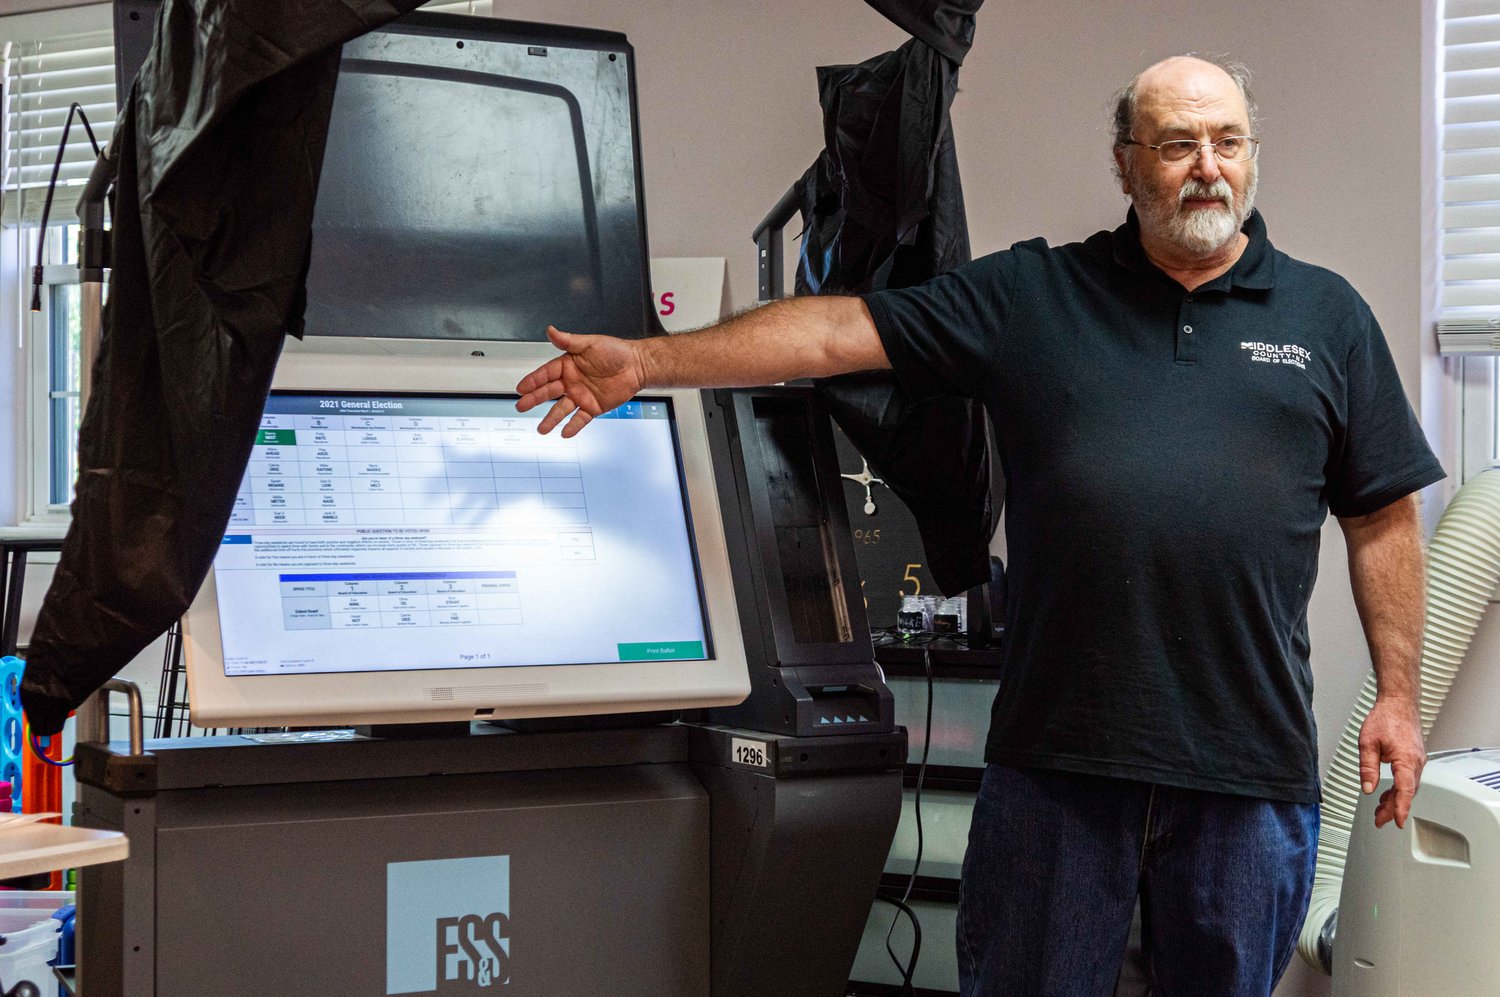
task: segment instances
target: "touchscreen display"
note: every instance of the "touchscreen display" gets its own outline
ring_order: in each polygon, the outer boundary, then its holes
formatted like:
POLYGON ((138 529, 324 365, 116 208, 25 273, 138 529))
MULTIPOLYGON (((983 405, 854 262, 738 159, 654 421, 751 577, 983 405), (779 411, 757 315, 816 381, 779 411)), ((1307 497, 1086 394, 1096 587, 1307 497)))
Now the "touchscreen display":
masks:
POLYGON ((224 664, 228 676, 705 659, 712 657, 669 399, 642 398, 609 413, 572 440, 535 432, 545 406, 522 415, 515 410, 515 397, 283 392, 272 392, 214 569, 224 664))

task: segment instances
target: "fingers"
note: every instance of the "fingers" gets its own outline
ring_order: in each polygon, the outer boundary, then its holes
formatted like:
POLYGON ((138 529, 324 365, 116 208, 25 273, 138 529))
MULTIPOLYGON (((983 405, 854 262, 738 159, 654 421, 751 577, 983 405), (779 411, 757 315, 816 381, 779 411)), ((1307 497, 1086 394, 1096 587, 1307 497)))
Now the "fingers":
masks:
MULTIPOLYGON (((545 435, 578 409, 577 405, 569 397, 563 396, 557 400, 538 426, 538 432, 545 435)), ((573 435, 565 430, 564 437, 573 435)))
POLYGON ((1381 794, 1375 812, 1375 827, 1381 827, 1394 820, 1398 828, 1403 828, 1410 814, 1412 804, 1419 787, 1420 767, 1408 762, 1397 762, 1392 765, 1394 784, 1381 794))
POLYGON ((564 428, 562 435, 564 439, 573 437, 592 421, 593 416, 586 411, 580 408, 574 414, 572 418, 564 428))
POLYGON ((561 436, 566 439, 572 438, 591 422, 594 417, 591 413, 577 406, 570 398, 564 397, 558 400, 539 425, 539 432, 545 434, 549 432, 570 415, 572 416, 564 427, 561 436))
POLYGON ((517 412, 525 412, 545 402, 562 396, 565 391, 563 383, 559 380, 544 382, 541 386, 530 390, 516 401, 517 412))
MULTIPOLYGON (((579 433, 594 417, 568 396, 564 378, 565 372, 571 369, 576 373, 576 367, 568 366, 574 362, 571 357, 559 357, 543 365, 524 377, 516 386, 516 391, 521 395, 516 404, 518 412, 525 412, 547 401, 556 401, 538 425, 538 432, 545 435, 568 419, 562 433, 563 438, 570 438, 579 433)), ((546 331, 549 342, 565 353, 578 354, 586 348, 584 341, 597 338, 567 333, 549 324, 546 331)))
MULTIPOLYGON (((561 381, 563 369, 561 358, 547 362, 524 377, 516 386, 516 391, 524 396, 549 383, 561 381)), ((532 406, 527 405, 521 412, 532 406)))
POLYGON ((1380 827, 1394 820, 1398 827, 1404 828, 1417 792, 1425 757, 1419 718, 1415 709, 1401 703, 1378 700, 1362 724, 1359 741, 1359 764, 1362 789, 1366 793, 1372 792, 1380 777, 1380 763, 1389 762, 1392 784, 1383 791, 1375 809, 1375 825, 1380 827))
POLYGON ((1361 736, 1359 743, 1359 767, 1362 790, 1365 794, 1373 793, 1379 777, 1379 767, 1381 759, 1381 751, 1378 739, 1361 736))
POLYGON ((1382 794, 1375 810, 1374 819, 1375 826, 1379 828, 1390 822, 1395 817, 1394 798, 1395 792, 1394 788, 1389 788, 1382 794))
POLYGON ((1397 761, 1393 763, 1394 791, 1394 815, 1398 828, 1403 828, 1410 812, 1411 804, 1417 790, 1417 774, 1411 762, 1397 761))
MULTIPOLYGON (((523 378, 516 386, 516 391, 524 396, 546 383, 560 380, 563 373, 562 358, 557 358, 542 365, 523 378)), ((549 341, 564 353, 577 352, 581 345, 578 341, 585 338, 561 331, 550 325, 545 330, 549 341)), ((539 402, 534 401, 520 409, 523 411, 539 402)))

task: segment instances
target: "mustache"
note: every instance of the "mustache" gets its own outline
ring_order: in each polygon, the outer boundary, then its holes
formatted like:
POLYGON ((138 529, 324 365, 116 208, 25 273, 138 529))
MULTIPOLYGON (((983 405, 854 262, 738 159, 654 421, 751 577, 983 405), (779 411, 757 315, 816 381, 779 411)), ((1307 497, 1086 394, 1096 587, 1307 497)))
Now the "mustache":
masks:
POLYGON ((1193 178, 1186 180, 1178 193, 1179 206, 1188 199, 1205 198, 1221 199, 1227 208, 1233 209, 1233 190, 1224 178, 1220 177, 1210 185, 1193 178))

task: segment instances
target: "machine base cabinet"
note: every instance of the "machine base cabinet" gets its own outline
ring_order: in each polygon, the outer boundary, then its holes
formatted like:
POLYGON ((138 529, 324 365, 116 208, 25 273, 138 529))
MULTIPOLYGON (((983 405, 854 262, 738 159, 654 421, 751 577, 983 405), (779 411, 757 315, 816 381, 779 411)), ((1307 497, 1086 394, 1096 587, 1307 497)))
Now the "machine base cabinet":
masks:
POLYGON ((80 993, 201 997, 205 994, 505 994, 527 997, 841 996, 899 812, 904 733, 799 739, 723 728, 671 725, 643 729, 519 734, 486 730, 413 742, 354 737, 334 743, 263 744, 236 737, 148 742, 144 761, 86 745, 77 823, 125 831, 132 844, 128 861, 82 871, 80 889, 80 993), (743 749, 747 738, 766 748, 758 759, 743 749))

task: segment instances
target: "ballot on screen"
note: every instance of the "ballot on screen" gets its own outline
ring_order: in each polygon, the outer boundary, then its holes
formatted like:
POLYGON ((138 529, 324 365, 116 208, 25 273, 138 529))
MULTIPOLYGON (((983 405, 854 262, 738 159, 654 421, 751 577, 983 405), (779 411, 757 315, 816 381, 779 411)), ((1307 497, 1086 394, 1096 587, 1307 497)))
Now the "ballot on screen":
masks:
POLYGON ((187 618, 186 647, 193 721, 201 726, 303 725, 532 717, 670 709, 739 702, 749 689, 699 396, 693 391, 652 392, 608 414, 571 439, 536 432, 544 408, 520 414, 512 388, 521 376, 552 352, 546 347, 508 343, 503 358, 291 353, 283 359, 219 554, 187 618))

